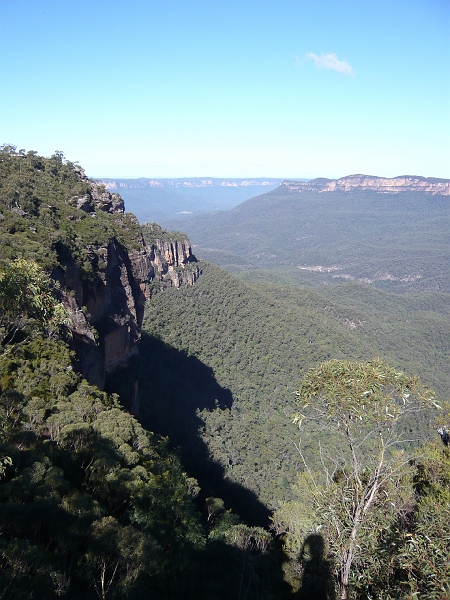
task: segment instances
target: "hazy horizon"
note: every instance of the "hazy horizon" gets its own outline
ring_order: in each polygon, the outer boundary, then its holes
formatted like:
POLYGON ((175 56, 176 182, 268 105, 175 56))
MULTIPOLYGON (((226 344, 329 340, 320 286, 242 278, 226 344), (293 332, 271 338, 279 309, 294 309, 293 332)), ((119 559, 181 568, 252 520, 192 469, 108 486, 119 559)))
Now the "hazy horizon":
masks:
POLYGON ((404 173, 390 177, 385 177, 382 175, 370 173, 358 173, 354 172, 338 177, 334 177, 320 176, 311 178, 301 177, 286 177, 264 176, 254 176, 250 175, 237 177, 231 176, 212 176, 208 175, 198 176, 183 176, 161 177, 152 175, 148 176, 125 177, 119 176, 89 176, 96 180, 137 180, 141 179, 146 180, 190 180, 195 179, 206 180, 210 179, 217 180, 263 180, 298 181, 310 182, 315 179, 323 179, 338 180, 347 177, 359 176, 372 177, 377 177, 387 179, 392 179, 404 177, 422 177, 426 179, 435 179, 450 180, 450 178, 430 176, 424 175, 420 173, 404 173))
POLYGON ((427 177, 450 178, 450 105, 449 56, 450 4, 443 0, 381 0, 375 3, 364 0, 274 0, 160 1, 80 0, 76 6, 59 0, 22 0, 18 2, 0 2, 0 22, 2 26, 2 57, 0 75, 4 91, 0 98, 0 143, 9 143, 48 156, 58 149, 96 178, 153 178, 204 177, 242 178, 313 179, 319 177, 334 179, 358 172, 391 178, 407 172, 427 177))

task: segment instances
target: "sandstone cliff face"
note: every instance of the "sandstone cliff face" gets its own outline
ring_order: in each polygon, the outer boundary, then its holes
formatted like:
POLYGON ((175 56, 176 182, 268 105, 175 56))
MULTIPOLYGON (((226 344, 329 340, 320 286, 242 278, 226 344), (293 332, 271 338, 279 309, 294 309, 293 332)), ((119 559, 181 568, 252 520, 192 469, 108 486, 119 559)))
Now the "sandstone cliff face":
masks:
POLYGON ((201 271, 198 267, 188 239, 186 235, 176 232, 170 233, 163 231, 161 227, 154 223, 143 225, 143 235, 147 253, 155 270, 155 279, 159 284, 159 290, 172 286, 179 288, 183 283, 193 285, 200 275, 201 271))
MULTIPOLYGON (((108 382, 117 370, 125 369, 137 372, 138 349, 145 302, 153 293, 171 286, 179 287, 183 284, 194 284, 201 272, 191 251, 189 240, 184 236, 173 239, 157 225, 141 228, 136 219, 129 219, 132 244, 127 248, 114 237, 103 244, 88 245, 85 250, 92 267, 92 274, 88 278, 73 259, 61 260, 62 269, 57 277, 62 285, 65 303, 72 315, 73 347, 76 353, 80 371, 87 380, 101 389, 108 387, 108 382), (144 234, 150 230, 151 236, 144 234)), ((124 211, 123 200, 116 194, 111 194, 102 186, 91 182, 89 195, 69 199, 69 203, 81 210, 95 215, 95 209, 121 216, 124 211)), ((137 381, 130 381, 129 395, 125 400, 128 409, 135 415, 138 411, 137 381)), ((80 172, 80 178, 84 177, 84 172, 80 172)))
POLYGON ((107 374, 117 366, 130 360, 137 352, 137 342, 139 342, 145 296, 139 280, 135 275, 136 270, 126 250, 115 240, 111 240, 107 245, 90 248, 93 264, 102 261, 102 268, 97 271, 93 277, 87 280, 74 262, 64 263, 65 271, 62 281, 64 288, 70 292, 66 294, 66 303, 72 314, 73 344, 79 364, 79 370, 90 383, 97 385, 100 389, 104 389, 107 374))
POLYGON ((397 193, 411 191, 418 191, 427 193, 433 195, 439 195, 450 196, 450 180, 412 176, 403 176, 392 178, 385 178, 358 174, 345 177, 337 180, 321 179, 317 179, 307 182, 285 181, 280 186, 290 191, 302 192, 303 191, 328 192, 337 191, 372 190, 381 193, 397 193))

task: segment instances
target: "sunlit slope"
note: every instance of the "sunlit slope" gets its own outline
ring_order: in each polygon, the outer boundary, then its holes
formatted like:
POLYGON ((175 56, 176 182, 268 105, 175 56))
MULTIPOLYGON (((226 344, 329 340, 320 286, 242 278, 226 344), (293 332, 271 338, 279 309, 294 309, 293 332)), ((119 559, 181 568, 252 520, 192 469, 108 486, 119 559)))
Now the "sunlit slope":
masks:
MULTIPOLYGON (((198 256, 215 262, 229 269, 277 268, 288 267, 306 275, 313 273, 316 280, 357 279, 394 291, 411 291, 428 290, 450 292, 450 201, 448 197, 416 192, 385 194, 369 191, 319 193, 311 191, 299 192, 278 188, 273 191, 249 200, 228 212, 218 212, 189 219, 183 222, 183 230, 188 234, 198 256)), ((176 221, 164 224, 174 229, 176 221)))
MULTIPOLYGON (((363 286, 353 284, 340 300, 339 295, 328 298, 317 292, 300 287, 271 284, 252 286, 236 279, 214 265, 204 263, 202 276, 194 287, 169 290, 152 298, 147 304, 144 328, 149 335, 158 337, 164 344, 142 349, 143 381, 141 388, 141 411, 147 427, 169 437, 173 443, 180 446, 185 460, 189 460, 189 452, 200 452, 196 441, 187 437, 187 431, 200 436, 208 447, 213 461, 221 465, 230 479, 255 492, 263 502, 272 507, 280 500, 289 496, 292 478, 300 464, 293 442, 297 434, 290 422, 293 393, 306 369, 325 359, 336 358, 363 359, 381 354, 393 364, 410 372, 418 372, 429 384, 441 383, 444 390, 450 383, 447 372, 448 348, 443 338, 450 339, 448 319, 440 313, 440 306, 428 310, 418 328, 412 325, 415 318, 422 319, 421 303, 402 304, 405 297, 367 288, 378 297, 366 299, 379 308, 364 309, 364 302, 351 302, 352 294, 358 295, 363 286), (221 407, 204 398, 215 389, 230 392, 231 408, 221 407), (202 379, 206 375, 212 381, 207 390, 202 379)), ((316 435, 327 435, 325 426, 316 435)), ((195 472, 202 486, 202 472, 195 472)))

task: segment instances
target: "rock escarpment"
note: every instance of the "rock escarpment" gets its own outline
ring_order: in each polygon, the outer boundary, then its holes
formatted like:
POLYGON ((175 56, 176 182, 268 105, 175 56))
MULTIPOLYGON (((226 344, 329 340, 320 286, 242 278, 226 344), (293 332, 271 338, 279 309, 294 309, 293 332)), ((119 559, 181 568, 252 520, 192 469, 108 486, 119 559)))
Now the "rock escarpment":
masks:
POLYGON ((285 181, 281 183, 280 187, 290 191, 300 192, 305 191, 325 192, 342 191, 347 192, 357 190, 371 190, 380 193, 387 193, 391 194, 395 193, 416 191, 423 192, 433 195, 439 195, 450 196, 450 180, 446 179, 428 178, 417 176, 401 176, 393 178, 384 178, 359 174, 347 176, 336 180, 321 178, 307 182, 289 181, 285 181))
POLYGON ((182 234, 170 234, 157 227, 142 228, 134 215, 125 212, 124 202, 119 194, 111 193, 100 183, 88 178, 80 166, 65 159, 63 153, 58 151, 49 158, 38 155, 36 151, 17 150, 15 146, 5 145, 0 147, 0 264, 19 257, 36 262, 59 283, 58 292, 71 314, 71 344, 76 353, 77 369, 91 383, 110 392, 118 391, 133 412, 137 411, 137 377, 138 349, 145 301, 154 293, 171 285, 178 287, 184 283, 194 283, 200 272, 186 236, 182 234), (123 386, 119 389, 110 383, 121 369, 123 386), (148 229, 152 235, 144 234, 148 229))
POLYGON ((115 193, 111 194, 104 186, 87 178, 84 169, 74 164, 74 170, 80 181, 87 182, 88 188, 88 194, 76 195, 69 198, 68 203, 80 210, 89 213, 94 213, 96 209, 112 214, 123 214, 125 209, 123 200, 119 194, 115 193))
POLYGON ((183 283, 193 285, 198 278, 201 272, 197 265, 197 261, 195 257, 192 253, 191 245, 186 235, 178 232, 169 232, 165 231, 158 225, 154 223, 147 223, 143 225, 143 236, 147 254, 155 270, 155 282, 160 290, 172 286, 179 288, 183 283))
POLYGON ((80 371, 89 382, 104 390, 108 374, 120 365, 124 365, 137 355, 137 344, 139 340, 147 285, 145 278, 151 277, 151 264, 146 260, 145 253, 130 253, 115 238, 104 245, 92 245, 88 250, 94 267, 92 275, 88 280, 77 264, 71 261, 63 263, 64 273, 60 278, 65 293, 65 301, 71 313, 73 322, 72 329, 73 337, 72 344, 76 352, 80 371))
POLYGON ((245 179, 239 178, 229 178, 225 179, 219 178, 186 178, 164 179, 150 179, 146 178, 132 179, 113 179, 105 178, 102 182, 107 190, 112 190, 121 189, 121 190, 141 188, 139 189, 152 188, 175 189, 186 188, 190 189, 195 188, 234 187, 261 187, 274 186, 280 183, 281 179, 266 178, 245 179))
POLYGON ((55 277, 61 282, 65 302, 72 316, 72 345, 76 353, 80 371, 87 380, 101 389, 116 390, 109 384, 120 372, 128 380, 128 389, 122 396, 129 410, 135 414, 138 410, 137 379, 138 343, 140 339, 145 301, 153 294, 171 286, 179 287, 184 284, 194 284, 201 273, 186 236, 178 233, 170 234, 154 223, 141 228, 134 215, 124 215, 123 199, 117 194, 110 194, 104 187, 91 182, 89 194, 79 197, 72 197, 67 202, 95 218, 98 210, 109 213, 119 227, 126 229, 127 245, 113 237, 102 243, 88 244, 85 249, 85 260, 91 267, 89 276, 70 255, 65 257, 62 251, 60 259, 61 268, 55 277))

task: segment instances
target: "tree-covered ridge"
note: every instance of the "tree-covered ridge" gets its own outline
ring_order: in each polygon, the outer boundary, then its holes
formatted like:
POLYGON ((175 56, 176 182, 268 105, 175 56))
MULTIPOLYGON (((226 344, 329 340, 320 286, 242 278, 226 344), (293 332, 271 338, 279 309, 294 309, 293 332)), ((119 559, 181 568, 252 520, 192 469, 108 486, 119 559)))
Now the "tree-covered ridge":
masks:
MULTIPOLYGON (((439 318, 440 302, 435 305, 436 314, 423 321, 425 336, 412 330, 426 299, 398 296, 377 290, 368 290, 378 298, 378 305, 363 306, 366 299, 357 285, 341 297, 337 294, 331 299, 315 290, 280 284, 247 285, 213 265, 200 262, 204 274, 194 287, 170 291, 151 299, 146 308, 143 328, 146 333, 142 343, 141 410, 142 419, 183 449, 183 459, 199 480, 211 480, 205 444, 210 458, 221 466, 227 478, 253 491, 266 506, 273 508, 291 496, 291 482, 296 476, 301 462, 292 441, 294 433, 289 423, 293 396, 302 374, 315 364, 333 358, 358 360, 387 355, 391 364, 401 366, 406 372, 421 373, 425 381, 444 395, 448 382, 446 345, 440 346, 446 330, 439 318)), ((427 438, 430 434, 426 420, 415 424, 420 430, 420 437, 427 438)), ((326 431, 312 429, 308 436, 326 436, 326 431)))
POLYGON ((88 250, 89 246, 103 243, 115 238, 126 247, 136 247, 139 239, 140 228, 133 216, 122 214, 123 210, 115 215, 108 213, 101 201, 102 188, 86 177, 81 167, 65 159, 61 152, 57 152, 50 158, 40 156, 34 151, 16 151, 14 147, 4 145, 0 150, 0 257, 4 261, 20 257, 35 260, 47 269, 56 268, 69 254, 89 277, 92 272, 92 262, 88 250))
POLYGON ((171 228, 183 227, 195 248, 198 258, 212 261, 228 269, 272 269, 289 268, 294 279, 301 277, 312 278, 319 283, 340 280, 360 280, 383 289, 400 292, 425 291, 449 292, 448 266, 450 258, 448 231, 450 227, 450 201, 448 196, 430 196, 423 192, 403 192, 396 194, 381 194, 374 191, 361 191, 322 193, 310 191, 302 192, 291 192, 281 187, 271 192, 251 199, 231 210, 193 216, 179 221, 174 220, 163 222, 164 226, 171 228))
MULTIPOLYGON (((0 476, 0 518, 2 534, 0 538, 0 594, 2 598, 151 598, 219 598, 236 596, 244 585, 249 598, 270 598, 278 575, 271 552, 271 534, 258 527, 249 527, 218 498, 196 500, 200 491, 196 481, 186 475, 166 439, 149 433, 119 404, 117 396, 106 394, 83 380, 77 372, 79 362, 60 335, 60 327, 91 317, 85 307, 68 314, 60 301, 62 296, 72 309, 81 292, 75 277, 75 290, 63 289, 51 277, 75 268, 82 276, 81 286, 91 293, 93 282, 103 285, 106 270, 95 251, 102 246, 119 248, 126 268, 113 279, 120 288, 132 249, 142 249, 142 231, 135 219, 111 208, 111 196, 85 177, 82 169, 66 161, 60 152, 49 159, 4 146, 1 153, 2 176, 0 229, 3 240, 0 271, 1 340, 0 357, 0 476)), ((135 387, 129 372, 122 380, 122 389, 135 387)), ((127 324, 126 314, 118 325, 127 324)))
POLYGON ((195 480, 187 476, 165 438, 148 433, 119 403, 117 396, 110 396, 90 385, 75 372, 73 355, 64 341, 41 336, 35 327, 30 336, 17 343, 10 338, 6 352, 0 353, 0 454, 2 461, 0 492, 0 563, 0 596, 5 599, 42 598, 138 598, 221 598, 234 596, 244 580, 250 598, 271 598, 271 589, 277 579, 276 565, 270 555, 271 535, 257 527, 248 527, 217 498, 210 498, 200 505, 194 502, 200 491, 195 480))
MULTIPOLYGON (((117 194, 111 194, 94 180, 88 179, 80 166, 65 159, 60 151, 48 159, 33 152, 17 151, 13 146, 3 146, 0 150, 0 264, 16 259, 33 261, 42 266, 60 285, 60 298, 71 313, 73 338, 72 345, 76 350, 80 370, 89 382, 103 389, 109 374, 116 364, 131 360, 136 356, 145 300, 154 292, 169 286, 194 283, 200 273, 195 266, 184 269, 184 263, 195 262, 187 237, 175 233, 173 238, 155 224, 155 235, 146 241, 143 234, 150 228, 141 228, 133 214, 124 213, 123 199, 117 194)), ((130 391, 125 401, 136 412, 137 394, 130 391)), ((137 382, 128 381, 131 391, 137 382)))

